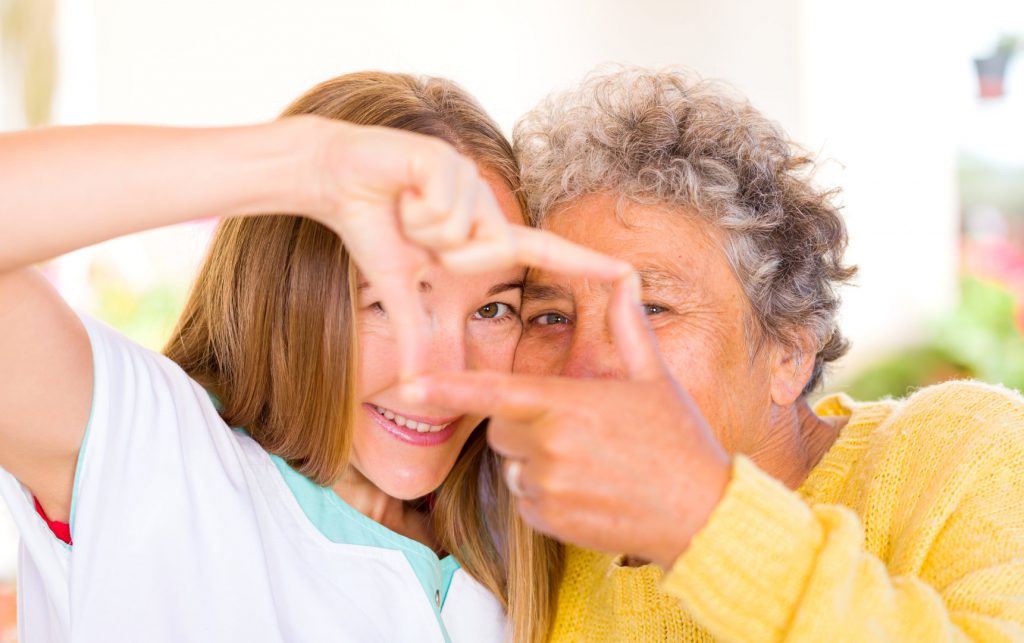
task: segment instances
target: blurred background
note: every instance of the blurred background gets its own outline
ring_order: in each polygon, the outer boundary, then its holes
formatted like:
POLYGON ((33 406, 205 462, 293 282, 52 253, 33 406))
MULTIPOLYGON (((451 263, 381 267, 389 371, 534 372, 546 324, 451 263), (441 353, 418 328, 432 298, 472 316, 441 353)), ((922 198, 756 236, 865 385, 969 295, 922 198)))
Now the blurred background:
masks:
MULTIPOLYGON (((915 387, 954 377, 973 377, 1024 389, 1024 2, 1004 0, 945 3, 899 0, 841 3, 822 0, 584 0, 500 2, 459 0, 364 2, 299 0, 0 0, 0 131, 55 124, 110 122, 194 125, 245 123, 271 119, 296 96, 323 79, 364 68, 451 76, 469 89, 509 132, 517 117, 549 92, 570 85, 599 63, 619 62, 653 66, 680 65, 729 82, 825 162, 817 177, 824 186, 839 186, 851 237, 849 259, 861 267, 855 285, 844 291, 843 325, 854 349, 830 374, 825 390, 845 390, 858 397, 902 396, 915 387)), ((158 349, 172 327, 214 222, 203 221, 113 241, 59 258, 44 268, 74 306, 104 319, 147 346, 158 349)), ((7 520, 0 520, 0 577, 8 582, 0 593, 0 643, 12 639, 16 535, 7 520)))

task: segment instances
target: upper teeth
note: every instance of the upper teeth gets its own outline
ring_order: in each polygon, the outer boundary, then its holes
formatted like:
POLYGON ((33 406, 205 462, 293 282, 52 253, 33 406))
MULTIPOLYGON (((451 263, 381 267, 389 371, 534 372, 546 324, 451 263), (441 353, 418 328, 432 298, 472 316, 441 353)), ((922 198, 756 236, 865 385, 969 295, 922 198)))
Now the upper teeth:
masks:
POLYGON ((449 423, 438 425, 433 425, 408 419, 389 410, 379 406, 375 406, 376 410, 386 418, 399 426, 422 433, 429 432, 438 432, 447 427, 449 423))

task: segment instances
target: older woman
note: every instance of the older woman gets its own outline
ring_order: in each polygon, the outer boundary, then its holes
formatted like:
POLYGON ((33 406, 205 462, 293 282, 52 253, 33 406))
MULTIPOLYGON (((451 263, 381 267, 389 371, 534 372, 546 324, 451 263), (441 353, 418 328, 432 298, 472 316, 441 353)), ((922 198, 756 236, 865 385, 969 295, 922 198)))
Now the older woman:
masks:
POLYGON ((820 381, 824 366, 847 350, 836 323, 837 287, 853 274, 842 261, 847 234, 829 194, 809 182, 812 163, 755 109, 717 86, 676 73, 626 70, 592 76, 577 90, 552 98, 522 120, 516 135, 533 212, 544 228, 634 264, 642 277, 633 300, 602 285, 532 270, 522 308, 526 327, 516 355, 516 375, 465 373, 425 377, 409 393, 443 406, 493 415, 489 440, 506 458, 506 478, 528 523, 567 542, 551 639, 581 641, 684 640, 1024 640, 1024 399, 1004 388, 962 381, 924 389, 905 400, 859 403, 839 394, 810 407, 806 396, 820 381))

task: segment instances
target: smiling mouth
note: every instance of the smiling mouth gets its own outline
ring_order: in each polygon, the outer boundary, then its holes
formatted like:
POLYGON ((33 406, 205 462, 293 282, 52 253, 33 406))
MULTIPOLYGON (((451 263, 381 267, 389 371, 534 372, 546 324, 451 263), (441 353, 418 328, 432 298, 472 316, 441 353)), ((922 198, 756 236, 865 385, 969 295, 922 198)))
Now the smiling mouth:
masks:
POLYGON ((418 418, 406 417, 391 410, 377 405, 371 405, 377 412, 389 421, 408 430, 420 433, 437 433, 446 429, 459 418, 418 418), (436 423, 427 422, 422 420, 431 420, 436 423))

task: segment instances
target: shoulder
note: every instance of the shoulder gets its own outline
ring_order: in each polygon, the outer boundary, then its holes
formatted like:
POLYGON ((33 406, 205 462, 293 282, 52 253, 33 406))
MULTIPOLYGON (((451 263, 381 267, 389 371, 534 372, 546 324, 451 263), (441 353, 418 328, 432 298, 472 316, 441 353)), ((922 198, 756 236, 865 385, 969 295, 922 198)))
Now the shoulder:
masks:
POLYGON ((1021 416, 1024 412, 1024 399, 1020 392, 997 384, 989 384, 972 380, 955 380, 919 389, 906 399, 906 407, 915 409, 926 407, 955 414, 966 408, 976 412, 1001 415, 1007 414, 1021 416))
POLYGON ((223 440, 232 433, 220 417, 207 391, 176 363, 165 356, 141 345, 98 320, 82 315, 82 321, 88 333, 93 354, 93 393, 89 420, 79 459, 87 452, 129 450, 136 456, 174 451, 196 441, 223 440))
POLYGON ((887 408, 887 412, 878 424, 873 426, 866 440, 868 459, 878 464, 883 461, 898 465, 901 470, 945 478, 968 469, 976 471, 997 466, 1011 465, 1017 469, 1024 460, 1024 400, 1020 393, 1001 386, 963 380, 948 382, 919 389, 904 400, 854 405, 851 423, 858 417, 858 407, 868 410, 887 408))
POLYGON ((93 371, 93 413, 106 402, 111 403, 128 400, 139 402, 173 398, 184 402, 206 397, 205 390, 186 373, 177 363, 165 356, 140 344, 101 321, 80 313, 80 318, 87 332, 92 353, 93 371))
POLYGON ((94 369, 123 367, 132 364, 138 365, 146 364, 163 368, 177 368, 176 364, 161 354, 143 346, 100 320, 85 314, 79 313, 79 318, 87 333, 94 360, 94 369))
POLYGON ((1001 386, 966 380, 948 382, 920 389, 907 398, 894 414, 892 420, 917 433, 929 435, 938 442, 955 442, 966 446, 981 445, 995 440, 1021 443, 1018 438, 1024 437, 1024 399, 1019 392, 1001 386))

